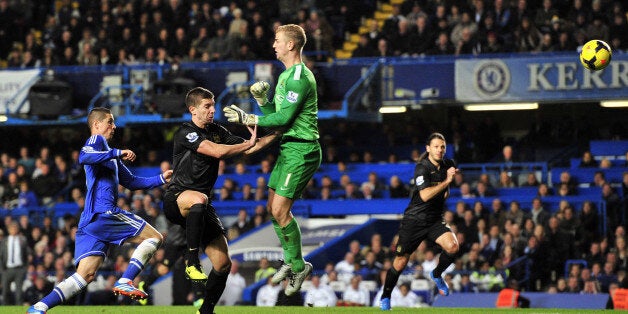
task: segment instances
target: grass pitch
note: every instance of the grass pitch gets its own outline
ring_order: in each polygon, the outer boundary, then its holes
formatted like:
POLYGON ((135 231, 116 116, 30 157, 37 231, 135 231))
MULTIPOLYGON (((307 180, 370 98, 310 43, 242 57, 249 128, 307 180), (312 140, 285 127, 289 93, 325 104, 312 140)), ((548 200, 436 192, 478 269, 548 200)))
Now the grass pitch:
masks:
MULTIPOLYGON (((191 306, 75 306, 59 306, 47 312, 51 314, 106 313, 114 314, 122 314, 126 313, 139 314, 192 314, 196 313, 196 309, 191 306)), ((266 307, 244 306, 220 306, 215 309, 216 314, 291 314, 304 313, 308 314, 347 313, 382 313, 378 308, 372 307, 345 307, 323 308, 295 307, 266 307)), ((573 310, 563 309, 548 309, 544 308, 532 309, 501 309, 479 308, 394 308, 392 313, 463 313, 468 314, 504 313, 601 313, 605 310, 587 310, 577 309, 573 310)), ((0 306, 0 313, 25 313, 28 308, 24 306, 0 306)))

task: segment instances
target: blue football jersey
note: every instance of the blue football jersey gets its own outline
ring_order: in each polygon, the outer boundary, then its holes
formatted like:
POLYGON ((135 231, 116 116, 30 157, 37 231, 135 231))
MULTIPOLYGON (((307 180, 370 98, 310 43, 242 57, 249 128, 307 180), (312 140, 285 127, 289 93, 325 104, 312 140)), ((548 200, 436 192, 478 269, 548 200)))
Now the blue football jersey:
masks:
POLYGON ((79 162, 84 168, 86 176, 87 193, 85 199, 85 207, 81 215, 79 223, 79 228, 83 227, 87 224, 92 221, 94 214, 107 212, 114 213, 123 209, 117 208, 118 190, 119 184, 131 190, 148 189, 162 185, 165 181, 162 175, 150 177, 140 177, 133 175, 129 169, 121 161, 122 150, 110 148, 105 138, 100 135, 92 135, 86 142, 82 148, 79 157, 79 162))

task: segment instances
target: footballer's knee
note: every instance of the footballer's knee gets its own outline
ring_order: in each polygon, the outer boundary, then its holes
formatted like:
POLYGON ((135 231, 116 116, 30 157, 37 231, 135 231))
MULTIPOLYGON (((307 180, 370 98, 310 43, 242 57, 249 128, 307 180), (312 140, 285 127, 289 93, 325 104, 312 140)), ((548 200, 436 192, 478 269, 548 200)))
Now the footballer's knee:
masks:
POLYGON ((271 214, 279 224, 283 226, 284 225, 288 223, 290 219, 289 211, 286 211, 276 207, 275 208, 271 208, 271 214))
POLYGON ((393 261, 393 268, 399 272, 403 270, 407 266, 409 258, 408 257, 408 256, 403 255, 399 255, 395 257, 393 261))
POLYGON ((455 241, 447 241, 443 248, 445 251, 447 253, 451 255, 456 254, 459 250, 459 244, 455 241))
POLYGON ((197 195, 196 202, 194 203, 205 205, 208 203, 208 196, 202 193, 199 193, 199 195, 197 195))
POLYGON ((232 264, 230 259, 227 259, 226 263, 221 266, 221 267, 217 270, 222 273, 227 273, 231 271, 232 264))
POLYGON ((158 248, 162 245, 164 239, 162 234, 158 232, 156 232, 158 233, 148 239, 158 248))

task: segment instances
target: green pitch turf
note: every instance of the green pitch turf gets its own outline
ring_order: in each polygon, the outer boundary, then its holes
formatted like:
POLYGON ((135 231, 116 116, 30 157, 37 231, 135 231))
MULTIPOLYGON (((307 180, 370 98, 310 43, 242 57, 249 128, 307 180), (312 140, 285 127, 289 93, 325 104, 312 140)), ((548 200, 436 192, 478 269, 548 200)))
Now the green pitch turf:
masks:
MULTIPOLYGON (((126 313, 139 314, 192 314, 196 313, 196 309, 192 306, 83 306, 59 306, 49 311, 48 314, 108 313, 113 314, 122 314, 126 313)), ((346 307, 324 308, 292 307, 265 307, 243 306, 232 306, 226 307, 216 307, 215 313, 220 314, 294 314, 304 313, 308 314, 339 313, 384 313, 377 308, 346 307)), ((540 309, 505 309, 501 310, 493 309, 471 308, 394 308, 391 313, 456 313, 473 314, 496 313, 581 313, 600 313, 605 310, 582 310, 552 309, 538 308, 540 309)), ((0 306, 0 313, 25 313, 28 307, 12 306, 0 306)))

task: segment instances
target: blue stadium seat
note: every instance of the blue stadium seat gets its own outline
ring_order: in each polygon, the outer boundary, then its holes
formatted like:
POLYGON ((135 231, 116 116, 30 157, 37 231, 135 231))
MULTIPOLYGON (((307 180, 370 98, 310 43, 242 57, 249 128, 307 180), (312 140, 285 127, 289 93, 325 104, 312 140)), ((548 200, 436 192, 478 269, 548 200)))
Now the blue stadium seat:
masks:
POLYGON ((61 203, 57 203, 51 210, 55 218, 61 218, 68 214, 75 216, 78 214, 79 208, 77 204, 72 202, 63 202, 61 203))
POLYGON ((628 152, 628 140, 611 141, 609 140, 593 140, 589 142, 590 146, 590 151, 593 156, 625 156, 626 152, 628 152))

